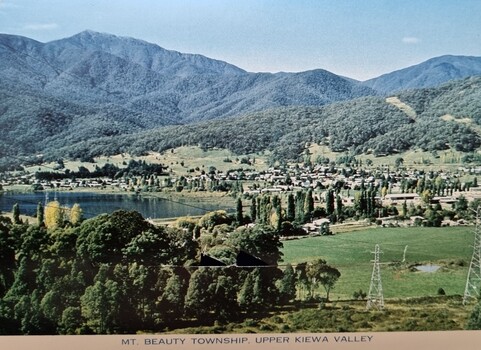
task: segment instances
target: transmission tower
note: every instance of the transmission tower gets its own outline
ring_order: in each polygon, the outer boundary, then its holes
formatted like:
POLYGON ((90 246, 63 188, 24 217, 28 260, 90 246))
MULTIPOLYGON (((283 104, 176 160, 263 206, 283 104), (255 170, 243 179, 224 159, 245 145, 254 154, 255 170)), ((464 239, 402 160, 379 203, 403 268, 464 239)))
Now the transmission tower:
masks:
POLYGON ((471 299, 475 299, 480 296, 481 278, 481 241, 480 218, 479 216, 480 212, 480 207, 478 207, 476 211, 476 222, 473 252, 468 274, 463 300, 464 305, 471 299))
POLYGON ((380 267, 380 252, 381 254, 380 248, 378 244, 376 244, 374 253, 373 268, 371 280, 368 297, 366 308, 368 310, 375 308, 381 311, 384 307, 384 300, 381 280, 380 267))

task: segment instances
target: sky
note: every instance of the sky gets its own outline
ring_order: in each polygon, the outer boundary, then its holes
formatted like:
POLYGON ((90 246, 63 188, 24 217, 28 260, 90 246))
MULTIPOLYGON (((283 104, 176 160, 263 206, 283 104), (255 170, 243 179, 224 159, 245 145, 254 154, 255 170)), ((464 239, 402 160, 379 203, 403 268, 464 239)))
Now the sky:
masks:
POLYGON ((475 0, 213 0, 0 0, 0 33, 21 35, 43 42, 69 37, 87 29, 100 32, 140 39, 157 44, 166 49, 199 54, 225 61, 251 72, 296 72, 321 68, 343 76, 361 80, 365 80, 419 63, 431 58, 447 54, 481 56, 481 1, 475 0))

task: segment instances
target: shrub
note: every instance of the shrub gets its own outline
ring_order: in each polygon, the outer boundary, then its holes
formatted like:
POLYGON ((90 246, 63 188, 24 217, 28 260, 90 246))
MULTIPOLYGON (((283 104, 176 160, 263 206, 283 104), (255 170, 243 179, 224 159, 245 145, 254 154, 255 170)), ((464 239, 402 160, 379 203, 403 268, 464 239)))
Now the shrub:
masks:
POLYGON ((353 298, 357 300, 364 300, 366 298, 367 294, 368 293, 363 292, 361 288, 359 291, 355 291, 353 294, 353 298))

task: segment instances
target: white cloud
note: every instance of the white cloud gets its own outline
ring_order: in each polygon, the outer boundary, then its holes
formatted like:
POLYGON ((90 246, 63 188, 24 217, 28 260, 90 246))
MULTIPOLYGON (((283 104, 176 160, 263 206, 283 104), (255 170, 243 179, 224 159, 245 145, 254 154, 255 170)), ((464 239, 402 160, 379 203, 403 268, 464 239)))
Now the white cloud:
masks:
POLYGON ((421 42, 421 39, 420 39, 416 37, 404 37, 403 39, 402 37, 402 42, 406 44, 417 44, 421 42))
POLYGON ((31 23, 33 24, 28 24, 23 27, 24 30, 42 31, 45 30, 52 30, 58 28, 58 24, 54 23, 46 23, 42 24, 36 23, 31 23))

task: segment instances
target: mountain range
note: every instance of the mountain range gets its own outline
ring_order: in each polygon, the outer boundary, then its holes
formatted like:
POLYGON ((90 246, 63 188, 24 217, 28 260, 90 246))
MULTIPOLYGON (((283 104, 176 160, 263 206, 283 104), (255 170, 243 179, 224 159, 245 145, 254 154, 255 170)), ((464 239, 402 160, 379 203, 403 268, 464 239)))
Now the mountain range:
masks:
POLYGON ((460 79, 481 74, 481 57, 446 55, 430 59, 420 64, 383 75, 363 82, 363 86, 368 86, 379 92, 387 94, 404 90, 411 89, 425 88, 438 86, 449 81, 460 79))
POLYGON ((296 73, 251 73, 228 63, 193 54, 185 54, 165 49, 145 41, 89 31, 85 31, 71 37, 46 43, 15 35, 0 34, 0 127, 3 132, 0 155, 30 155, 40 153, 51 154, 70 145, 92 142, 129 134, 129 141, 139 133, 148 133, 159 129, 193 125, 223 118, 230 123, 244 115, 257 116, 277 110, 286 118, 285 111, 291 108, 323 108, 328 105, 345 107, 351 101, 374 101, 407 89, 434 88, 444 83, 481 74, 481 57, 441 56, 412 67, 394 72, 363 82, 339 76, 322 69, 296 73))

